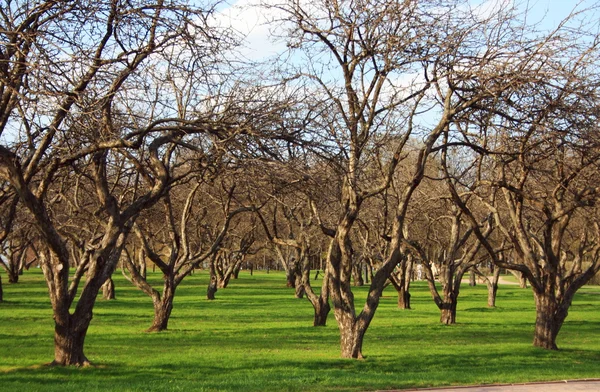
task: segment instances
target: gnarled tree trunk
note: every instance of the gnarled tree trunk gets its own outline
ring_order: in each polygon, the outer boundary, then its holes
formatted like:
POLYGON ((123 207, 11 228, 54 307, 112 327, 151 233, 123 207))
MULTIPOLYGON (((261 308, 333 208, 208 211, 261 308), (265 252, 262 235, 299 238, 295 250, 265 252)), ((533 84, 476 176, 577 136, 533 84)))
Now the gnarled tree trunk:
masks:
POLYGON ((329 298, 329 277, 326 269, 324 275, 320 294, 316 296, 310 282, 310 261, 308 257, 305 257, 303 261, 302 280, 302 286, 304 287, 306 295, 313 307, 314 311, 314 315, 313 326, 325 326, 330 309, 329 298))
POLYGON ((88 366, 90 363, 84 353, 84 342, 89 325, 92 317, 91 312, 85 317, 76 317, 72 315, 68 315, 60 320, 55 322, 55 335, 54 339, 55 345, 55 355, 52 365, 63 366, 73 365, 78 366, 88 366))
POLYGON ((163 287, 162 295, 157 293, 153 297, 154 317, 152 325, 146 332, 158 332, 167 330, 168 324, 173 307, 173 302, 176 286, 172 279, 166 278, 163 287))
POLYGON ((534 292, 536 307, 536 319, 533 346, 551 350, 557 350, 556 338, 568 313, 568 306, 565 306, 557 301, 554 295, 546 293, 538 293, 534 292))

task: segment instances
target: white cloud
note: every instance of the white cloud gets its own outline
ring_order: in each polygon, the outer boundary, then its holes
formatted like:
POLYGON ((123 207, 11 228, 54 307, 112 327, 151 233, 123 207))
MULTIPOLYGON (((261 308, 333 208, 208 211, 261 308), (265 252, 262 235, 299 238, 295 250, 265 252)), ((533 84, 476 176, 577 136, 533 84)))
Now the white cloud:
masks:
POLYGON ((265 1, 257 0, 240 0, 225 9, 221 10, 216 19, 221 27, 230 27, 243 37, 242 47, 238 51, 241 55, 249 60, 260 60, 275 56, 283 52, 287 49, 285 43, 273 39, 271 33, 275 25, 268 23, 275 19, 278 19, 279 15, 275 8, 268 8, 264 7, 265 1))

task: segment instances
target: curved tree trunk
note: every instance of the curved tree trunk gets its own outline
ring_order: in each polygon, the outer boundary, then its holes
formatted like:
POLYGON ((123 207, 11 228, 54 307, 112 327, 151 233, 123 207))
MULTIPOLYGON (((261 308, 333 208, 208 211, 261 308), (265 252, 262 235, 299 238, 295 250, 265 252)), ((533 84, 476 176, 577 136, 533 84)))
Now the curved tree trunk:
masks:
POLYGON ((326 326, 327 318, 331 308, 330 307, 328 299, 321 296, 319 296, 317 302, 313 303, 314 311, 314 315, 313 326, 317 327, 318 326, 326 326))
POLYGON ((310 283, 310 267, 305 267, 303 274, 303 280, 302 284, 305 289, 306 295, 313 307, 314 311, 314 315, 313 326, 326 326, 327 318, 330 311, 331 310, 329 302, 329 278, 327 273, 324 275, 320 294, 317 296, 314 292, 310 283))
POLYGON ((146 332, 158 332, 167 330, 168 324, 173 307, 173 302, 176 286, 172 279, 166 279, 163 288, 162 295, 157 295, 153 296, 154 318, 152 325, 146 332))

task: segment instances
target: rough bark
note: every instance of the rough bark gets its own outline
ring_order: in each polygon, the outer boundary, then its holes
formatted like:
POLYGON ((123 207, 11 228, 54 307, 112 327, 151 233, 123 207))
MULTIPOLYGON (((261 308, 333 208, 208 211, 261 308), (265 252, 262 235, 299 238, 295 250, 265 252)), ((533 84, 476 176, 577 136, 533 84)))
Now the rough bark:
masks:
POLYGON ((319 296, 317 302, 313 303, 314 311, 314 315, 313 326, 317 327, 318 326, 326 326, 327 319, 331 308, 330 307, 328 299, 323 297, 319 296))
POLYGON ((52 365, 61 366, 87 366, 91 364, 83 352, 84 342, 91 318, 91 310, 87 317, 79 319, 70 315, 65 319, 66 323, 55 322, 55 335, 54 339, 55 345, 55 355, 52 365))
POLYGON ((456 294, 450 290, 444 292, 444 298, 443 302, 440 307, 441 314, 440 321, 443 324, 448 325, 452 325, 456 323, 457 298, 457 294, 456 294))
POLYGON ((162 295, 157 294, 153 297, 154 317, 152 325, 146 332, 158 332, 167 330, 168 324, 173 307, 173 302, 176 286, 172 279, 166 279, 163 288, 162 295))
POLYGON ((114 281, 110 278, 106 280, 106 281, 102 286, 103 299, 108 300, 115 300, 116 298, 114 281))
POLYGON ((557 299, 547 293, 534 293, 536 308, 536 319, 533 346, 551 350, 558 350, 556 343, 556 338, 568 314, 568 306, 556 300, 557 299))
POLYGON ((404 284, 400 286, 400 290, 398 292, 398 308, 401 309, 407 310, 411 309, 411 303, 410 301, 411 295, 410 293, 406 288, 404 284))
POLYGON ((298 274, 296 274, 295 279, 295 298, 296 298, 300 299, 305 297, 304 296, 306 291, 305 287, 302 282, 302 276, 298 274))

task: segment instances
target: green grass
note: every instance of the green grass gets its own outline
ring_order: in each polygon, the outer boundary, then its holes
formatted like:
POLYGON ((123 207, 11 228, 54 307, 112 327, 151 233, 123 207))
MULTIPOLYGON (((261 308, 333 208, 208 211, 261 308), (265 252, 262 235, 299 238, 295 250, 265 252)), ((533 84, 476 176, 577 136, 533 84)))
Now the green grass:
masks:
MULTIPOLYGON (((386 292, 364 342, 365 361, 339 359, 338 330, 332 313, 327 328, 312 328, 312 308, 307 300, 294 299, 292 289, 286 288, 283 274, 244 273, 226 289, 219 290, 216 302, 205 301, 207 275, 199 272, 184 282, 178 291, 169 331, 155 334, 144 333, 153 320, 151 300, 116 274, 117 301, 98 301, 86 341, 86 355, 96 366, 82 369, 43 366, 53 359, 53 321, 45 284, 39 270, 25 273, 20 284, 4 285, 4 302, 0 304, 0 390, 5 391, 211 391, 220 390, 269 391, 313 391, 317 390, 352 391, 418 387, 556 380, 600 377, 600 288, 584 287, 576 297, 558 340, 560 351, 550 352, 531 347, 535 314, 531 291, 513 286, 500 286, 496 309, 487 309, 485 285, 463 287, 459 301, 458 324, 450 327, 439 324, 439 314, 423 282, 413 283, 411 311, 397 310, 394 289, 386 292)), ((356 289, 357 300, 365 297, 365 288, 356 289)))

